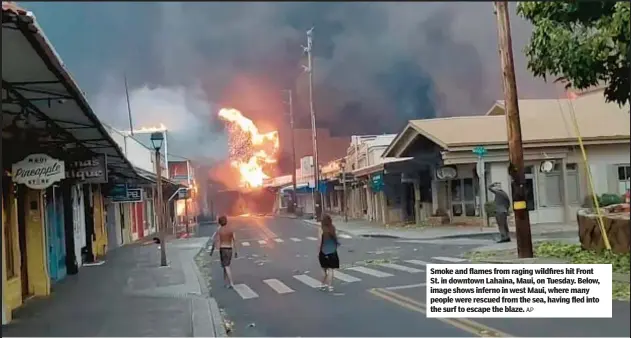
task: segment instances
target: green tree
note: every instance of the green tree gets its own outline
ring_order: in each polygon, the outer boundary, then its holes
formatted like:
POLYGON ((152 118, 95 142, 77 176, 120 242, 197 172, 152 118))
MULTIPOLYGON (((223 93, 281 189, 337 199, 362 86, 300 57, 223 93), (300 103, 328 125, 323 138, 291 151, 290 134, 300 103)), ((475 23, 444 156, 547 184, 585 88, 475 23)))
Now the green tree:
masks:
POLYGON ((604 83, 606 86, 604 94, 608 102, 616 102, 621 105, 629 102, 630 92, 630 66, 629 62, 630 26, 630 3, 610 1, 583 1, 561 2, 553 1, 551 2, 522 2, 518 4, 517 11, 519 15, 532 23, 534 28, 531 38, 525 49, 528 61, 528 69, 537 77, 553 76, 566 81, 567 85, 580 90, 604 83))

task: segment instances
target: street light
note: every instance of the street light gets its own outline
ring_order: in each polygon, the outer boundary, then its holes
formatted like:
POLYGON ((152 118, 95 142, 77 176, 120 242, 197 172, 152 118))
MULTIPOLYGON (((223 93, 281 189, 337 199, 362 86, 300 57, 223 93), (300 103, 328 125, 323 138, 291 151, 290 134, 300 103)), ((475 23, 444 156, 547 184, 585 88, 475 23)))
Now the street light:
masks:
POLYGON ((340 162, 340 166, 342 170, 342 179, 343 187, 342 204, 343 208, 344 220, 346 222, 348 222, 347 204, 346 197, 346 189, 347 191, 346 184, 346 158, 342 158, 340 162))
POLYGON ((164 139, 163 133, 161 132, 153 132, 150 137, 151 141, 152 144, 155 150, 159 152, 162 146, 164 139))
POLYGON ((158 223, 158 227, 160 235, 160 249, 161 253, 160 258, 160 266, 167 266, 165 231, 163 224, 162 189, 162 173, 160 151, 164 140, 164 136, 162 132, 155 132, 151 134, 150 140, 155 150, 155 160, 157 180, 157 198, 158 210, 157 215, 158 223))

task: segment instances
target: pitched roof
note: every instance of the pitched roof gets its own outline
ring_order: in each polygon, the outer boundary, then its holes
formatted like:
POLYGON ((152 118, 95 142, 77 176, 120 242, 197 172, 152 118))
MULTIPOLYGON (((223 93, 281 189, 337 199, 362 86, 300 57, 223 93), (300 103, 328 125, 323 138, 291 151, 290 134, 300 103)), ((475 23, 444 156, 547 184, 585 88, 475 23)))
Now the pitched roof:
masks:
MULTIPOLYGON (((576 141, 577 137, 572 118, 573 110, 583 140, 624 139, 629 139, 630 135, 629 125, 631 121, 627 108, 621 107, 614 103, 606 103, 601 95, 587 95, 575 100, 562 99, 540 100, 519 100, 520 117, 522 130, 522 139, 524 143, 532 143, 576 141)), ((498 101, 486 116, 454 117, 410 121, 410 125, 420 133, 426 135, 444 147, 507 144, 506 120, 503 114, 503 102, 498 101)))

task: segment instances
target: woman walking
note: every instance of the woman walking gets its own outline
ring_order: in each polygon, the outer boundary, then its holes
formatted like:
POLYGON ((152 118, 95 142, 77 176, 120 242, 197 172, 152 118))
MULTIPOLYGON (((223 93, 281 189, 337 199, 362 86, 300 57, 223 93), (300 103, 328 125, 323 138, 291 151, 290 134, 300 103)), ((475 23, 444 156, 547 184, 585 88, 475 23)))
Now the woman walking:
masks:
POLYGON ((321 290, 332 292, 333 290, 332 282, 334 275, 334 269, 339 269, 339 257, 337 251, 339 244, 336 233, 336 230, 329 215, 323 215, 321 223, 319 242, 319 254, 318 256, 320 265, 323 270, 324 276, 323 275, 321 290))

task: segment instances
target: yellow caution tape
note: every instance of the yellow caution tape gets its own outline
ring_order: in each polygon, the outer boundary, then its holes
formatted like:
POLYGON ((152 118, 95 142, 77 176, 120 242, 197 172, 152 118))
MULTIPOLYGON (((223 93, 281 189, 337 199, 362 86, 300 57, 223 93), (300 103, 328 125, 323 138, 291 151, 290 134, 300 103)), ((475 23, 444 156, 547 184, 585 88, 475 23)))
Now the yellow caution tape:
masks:
POLYGON ((522 210, 527 209, 527 205, 525 201, 515 201, 513 204, 513 209, 516 210, 522 210))

